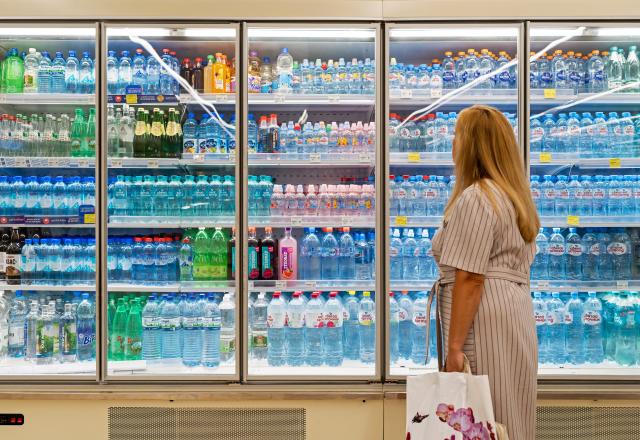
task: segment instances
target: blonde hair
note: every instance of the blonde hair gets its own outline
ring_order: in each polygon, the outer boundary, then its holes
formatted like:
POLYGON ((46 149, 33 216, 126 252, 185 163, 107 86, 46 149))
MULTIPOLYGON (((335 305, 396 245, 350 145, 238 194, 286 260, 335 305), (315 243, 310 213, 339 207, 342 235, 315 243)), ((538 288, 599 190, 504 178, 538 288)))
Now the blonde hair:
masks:
POLYGON ((457 119, 454 144, 454 158, 456 173, 456 183, 445 211, 445 219, 450 214, 456 201, 466 188, 477 182, 496 210, 496 202, 492 192, 488 187, 487 182, 492 182, 509 198, 515 209, 517 222, 520 233, 525 242, 530 243, 534 241, 540 227, 540 223, 523 168, 513 129, 504 115, 498 110, 489 106, 475 105, 462 111, 457 119))

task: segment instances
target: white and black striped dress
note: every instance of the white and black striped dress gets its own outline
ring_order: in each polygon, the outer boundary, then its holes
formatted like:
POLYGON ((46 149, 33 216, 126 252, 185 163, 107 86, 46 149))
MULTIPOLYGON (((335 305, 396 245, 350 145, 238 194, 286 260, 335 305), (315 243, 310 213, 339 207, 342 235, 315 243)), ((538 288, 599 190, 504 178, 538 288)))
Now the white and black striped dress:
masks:
POLYGON ((491 389, 496 421, 506 425, 511 439, 520 440, 534 440, 537 384, 537 340, 530 293, 529 272, 535 253, 535 243, 525 244, 517 226, 515 211, 511 202, 494 184, 488 183, 489 190, 493 192, 497 206, 496 210, 486 195, 477 184, 466 189, 457 201, 451 215, 433 238, 433 252, 441 272, 442 287, 440 308, 446 345, 451 311, 452 293, 456 269, 485 275, 484 288, 479 309, 464 345, 464 351, 469 359, 473 374, 488 375, 491 389))

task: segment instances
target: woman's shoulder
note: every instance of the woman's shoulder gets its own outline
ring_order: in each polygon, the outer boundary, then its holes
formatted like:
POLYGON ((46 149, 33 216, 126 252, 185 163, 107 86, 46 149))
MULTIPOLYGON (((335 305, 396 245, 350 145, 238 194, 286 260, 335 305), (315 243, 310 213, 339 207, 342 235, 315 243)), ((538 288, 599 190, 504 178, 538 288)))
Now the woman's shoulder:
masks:
POLYGON ((469 207, 484 211, 485 215, 494 216, 495 214, 495 204, 492 202, 501 197, 502 193, 494 183, 489 180, 483 180, 485 181, 475 183, 467 187, 460 196, 456 204, 461 205, 467 208, 469 207))

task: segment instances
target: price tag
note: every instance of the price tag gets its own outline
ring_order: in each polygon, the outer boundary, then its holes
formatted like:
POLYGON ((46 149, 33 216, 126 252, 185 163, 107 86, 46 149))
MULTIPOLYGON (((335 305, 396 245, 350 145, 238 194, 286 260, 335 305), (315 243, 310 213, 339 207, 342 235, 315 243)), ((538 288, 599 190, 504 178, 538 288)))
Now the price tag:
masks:
POLYGON ((348 216, 343 216, 341 219, 341 225, 344 227, 350 226, 353 224, 354 220, 352 217, 348 216))
POLYGON ((407 160, 410 162, 420 162, 421 160, 421 156, 419 152, 411 152, 407 154, 407 160))
POLYGON ((545 94, 543 95, 545 99, 555 99, 556 97, 556 89, 544 89, 543 93, 545 94))
POLYGON ((412 98, 412 90, 408 89, 402 89, 400 92, 400 94, 401 98, 405 99, 409 99, 412 98))
POLYGON ((275 282, 275 287, 278 288, 286 288, 287 286, 287 285, 286 281, 280 280, 279 280, 275 282))
POLYGON ((86 213, 88 214, 84 214, 84 223, 87 224, 95 224, 95 213, 86 213))
POLYGON ((27 161, 25 157, 16 157, 15 160, 15 167, 27 167, 27 161))
POLYGON ((551 162, 552 158, 552 154, 548 152, 542 152, 544 153, 540 153, 539 160, 542 163, 547 163, 551 162))
POLYGON ((328 99, 329 103, 338 103, 340 100, 340 96, 338 95, 329 95, 328 99))
POLYGON ((368 163, 366 162, 371 162, 372 160, 370 155, 366 153, 360 153, 358 157, 359 162, 368 163))
POLYGON ((122 159, 111 159, 111 167, 116 168, 122 168, 123 164, 123 163, 122 159))
POLYGON ((159 163, 158 159, 149 159, 147 162, 147 166, 150 168, 157 168, 159 167, 159 163))
POLYGON ((440 89, 431 89, 430 94, 431 98, 435 98, 435 99, 443 97, 442 96, 442 90, 440 89))
POLYGON ((217 94, 216 97, 216 101, 219 102, 227 102, 228 100, 228 95, 226 94, 217 94))
POLYGON ((320 153, 310 153, 309 157, 311 162, 319 162, 321 161, 321 157, 320 153))
POLYGON ((549 283, 546 281, 538 281, 537 284, 537 288, 540 289, 547 289, 549 287, 549 283))
POLYGON ((618 280, 616 283, 618 289, 628 289, 629 285, 628 281, 624 280, 618 280))
POLYGON ((228 161, 231 163, 235 163, 236 159, 236 153, 234 149, 233 151, 229 152, 228 157, 228 161))
POLYGON ((620 168, 621 166, 621 159, 619 158, 610 158, 609 160, 609 164, 610 168, 620 168))
POLYGON ((281 94, 276 94, 275 96, 274 94, 274 99, 275 103, 279 103, 281 104, 285 102, 285 95, 281 94))
POLYGON ((570 226, 579 226, 580 224, 580 217, 578 216, 569 215, 568 217, 567 215, 567 224, 570 226))
POLYGON ((305 284, 305 286, 311 288, 315 288, 317 284, 316 282, 312 281, 306 281, 305 284))
POLYGON ((406 226, 408 222, 408 220, 406 216, 396 216, 395 219, 395 225, 398 226, 406 226))
POLYGON ((196 162, 204 162, 205 158, 205 155, 202 153, 195 153, 197 154, 193 154, 193 160, 196 162))
POLYGON ((59 167, 61 163, 61 160, 57 158, 48 158, 47 161, 47 166, 52 167, 59 167))
POLYGON ((303 220, 302 217, 291 217, 291 225, 294 226, 300 226, 303 224, 303 220))
POLYGON ((89 159, 78 159, 78 167, 83 168, 87 168, 89 165, 89 159))
POLYGON ((137 104, 138 102, 138 95, 136 94, 129 94, 125 95, 125 102, 128 104, 137 104))

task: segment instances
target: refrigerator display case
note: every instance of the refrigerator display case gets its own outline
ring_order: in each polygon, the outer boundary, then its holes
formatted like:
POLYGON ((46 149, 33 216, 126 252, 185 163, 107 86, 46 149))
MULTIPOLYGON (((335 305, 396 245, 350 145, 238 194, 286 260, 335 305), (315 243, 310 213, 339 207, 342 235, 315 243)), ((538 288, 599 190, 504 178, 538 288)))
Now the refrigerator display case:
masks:
POLYGON ((167 380, 178 379, 231 381, 239 379, 236 320, 239 299, 235 296, 235 259, 239 258, 233 250, 237 221, 239 162, 237 158, 238 132, 236 125, 239 106, 236 65, 239 43, 239 26, 235 24, 182 24, 160 23, 141 25, 126 24, 105 24, 102 116, 106 196, 105 207, 108 213, 107 238, 105 243, 106 267, 102 282, 108 295, 103 304, 103 356, 106 361, 106 377, 111 380, 167 380))
POLYGON ((529 155, 532 193, 537 204, 543 227, 537 238, 537 253, 532 272, 532 287, 539 342, 541 378, 558 379, 625 379, 637 375, 637 352, 636 348, 638 285, 638 219, 636 207, 639 200, 637 173, 640 166, 638 148, 639 79, 636 46, 640 33, 637 26, 621 23, 565 24, 531 24, 529 155))
POLYGON ((2 169, 0 183, 0 328, 2 343, 0 357, 0 380, 96 380, 96 297, 96 202, 96 102, 94 66, 96 59, 97 24, 93 23, 64 24, 60 23, 2 23, 0 27, 0 44, 5 51, 0 82, 0 165, 2 169))
POLYGON ((241 245, 247 294, 243 306, 246 335, 245 366, 248 380, 370 380, 379 376, 380 320, 381 302, 378 295, 380 222, 379 144, 379 55, 380 27, 373 24, 250 24, 246 28, 246 122, 244 136, 246 152, 243 213, 248 234, 241 245))
POLYGON ((428 293, 439 273, 431 251, 431 240, 442 221, 442 216, 455 181, 452 148, 457 115, 466 108, 478 104, 491 105, 501 110, 510 121, 517 136, 520 99, 517 59, 522 41, 522 28, 520 24, 472 24, 461 27, 455 24, 393 24, 387 25, 386 83, 387 103, 385 151, 388 166, 386 200, 389 229, 386 244, 386 350, 387 378, 399 380, 408 375, 417 374, 437 367, 435 320, 435 306, 431 311, 431 316, 426 316, 428 293), (426 349, 427 326, 431 326, 429 354, 426 349))

